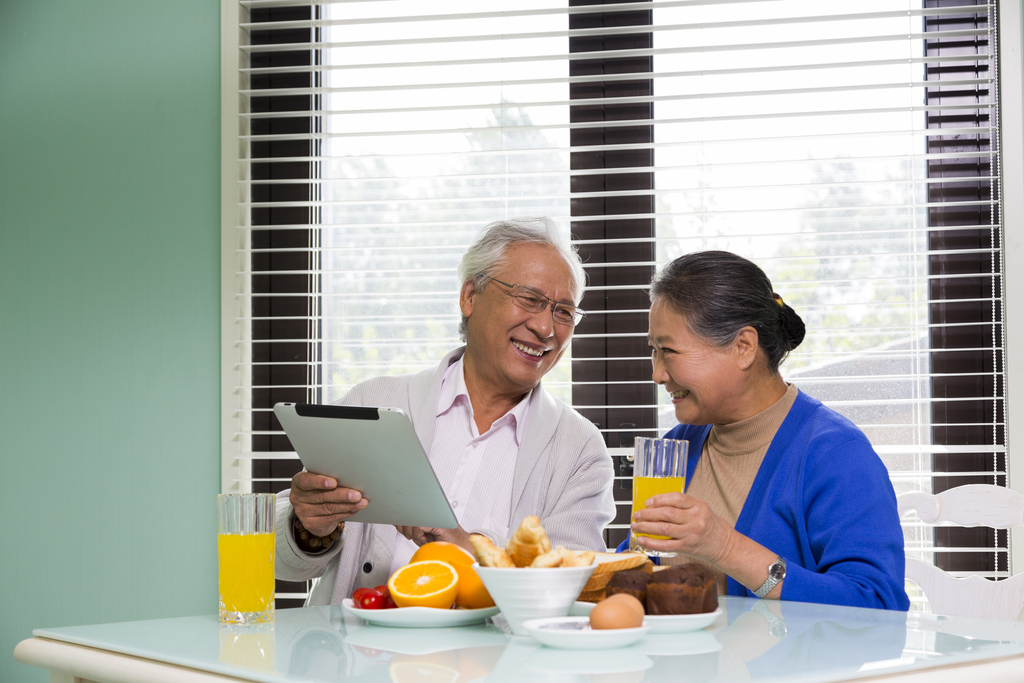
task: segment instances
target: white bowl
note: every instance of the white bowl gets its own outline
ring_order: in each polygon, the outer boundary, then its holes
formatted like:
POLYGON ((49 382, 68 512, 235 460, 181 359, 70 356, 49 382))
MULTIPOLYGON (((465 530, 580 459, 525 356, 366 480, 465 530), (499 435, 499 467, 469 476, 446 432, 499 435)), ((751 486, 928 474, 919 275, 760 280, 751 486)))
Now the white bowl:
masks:
POLYGON ((508 623, 515 635, 528 635, 522 623, 531 619, 566 616, 589 579, 596 565, 581 567, 535 568, 501 568, 481 567, 477 562, 472 566, 480 577, 485 587, 508 623))

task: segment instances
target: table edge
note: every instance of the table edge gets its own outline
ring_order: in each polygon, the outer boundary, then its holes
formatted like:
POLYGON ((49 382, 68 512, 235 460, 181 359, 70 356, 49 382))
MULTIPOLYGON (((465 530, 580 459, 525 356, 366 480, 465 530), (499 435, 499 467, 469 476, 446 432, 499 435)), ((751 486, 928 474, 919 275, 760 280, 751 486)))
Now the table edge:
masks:
MULTIPOLYGON (((105 683, 214 683, 234 682, 251 683, 256 679, 206 671, 159 660, 151 659, 95 647, 35 636, 19 642, 13 651, 14 659, 20 663, 79 678, 105 683)), ((1024 652, 986 661, 968 661, 927 666, 908 671, 886 673, 842 679, 842 683, 856 683, 896 681, 903 683, 963 683, 965 669, 969 669, 971 676, 989 683, 1021 683, 1021 662, 1024 658, 1024 652)))
POLYGON ((150 659, 108 650, 35 636, 20 642, 14 649, 14 659, 21 663, 72 676, 105 683, 137 683, 142 680, 151 683, 222 683, 229 681, 251 683, 251 679, 205 671, 158 660, 150 659))

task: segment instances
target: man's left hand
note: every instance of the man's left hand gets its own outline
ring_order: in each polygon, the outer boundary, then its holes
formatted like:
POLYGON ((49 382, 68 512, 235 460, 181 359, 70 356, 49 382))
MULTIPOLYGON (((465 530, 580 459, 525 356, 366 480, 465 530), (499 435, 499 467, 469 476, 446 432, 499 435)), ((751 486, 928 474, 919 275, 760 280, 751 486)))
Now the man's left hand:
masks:
POLYGON ((428 528, 404 526, 396 526, 399 533, 411 540, 418 546, 435 541, 443 541, 455 544, 473 553, 473 549, 469 539, 469 534, 460 527, 454 529, 428 528))

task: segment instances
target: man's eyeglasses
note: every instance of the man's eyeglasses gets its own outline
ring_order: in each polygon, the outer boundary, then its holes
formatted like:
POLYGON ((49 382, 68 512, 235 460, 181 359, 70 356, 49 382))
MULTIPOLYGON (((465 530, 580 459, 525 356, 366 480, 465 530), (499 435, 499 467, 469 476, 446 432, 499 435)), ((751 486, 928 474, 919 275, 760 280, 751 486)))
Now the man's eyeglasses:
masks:
POLYGON ((543 311, 550 303, 553 320, 557 323, 572 326, 576 326, 587 313, 577 307, 554 301, 534 289, 523 285, 506 283, 490 276, 484 276, 488 279, 509 288, 512 299, 516 306, 531 313, 543 311))

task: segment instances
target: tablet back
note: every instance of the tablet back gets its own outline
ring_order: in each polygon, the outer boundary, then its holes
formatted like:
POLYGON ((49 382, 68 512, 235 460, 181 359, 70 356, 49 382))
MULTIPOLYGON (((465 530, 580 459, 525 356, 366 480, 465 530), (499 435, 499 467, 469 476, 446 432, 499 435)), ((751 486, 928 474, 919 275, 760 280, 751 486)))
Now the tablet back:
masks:
POLYGON ((278 403, 273 409, 307 471, 334 477, 341 486, 361 491, 370 504, 347 519, 351 521, 423 527, 455 528, 458 523, 408 417, 403 411, 394 408, 278 403))

